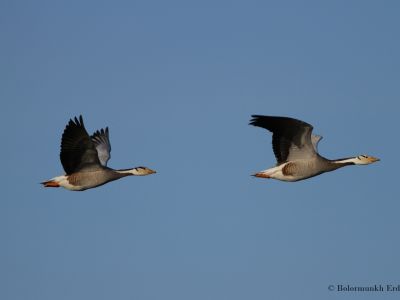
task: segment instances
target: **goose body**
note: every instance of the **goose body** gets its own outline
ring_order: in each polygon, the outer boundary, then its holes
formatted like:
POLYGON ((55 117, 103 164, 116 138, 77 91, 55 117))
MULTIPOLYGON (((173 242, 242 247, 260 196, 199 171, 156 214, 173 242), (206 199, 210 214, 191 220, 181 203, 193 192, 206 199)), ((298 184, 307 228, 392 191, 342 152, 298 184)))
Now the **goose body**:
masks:
POLYGON ((106 166, 110 157, 111 147, 109 139, 109 131, 107 126, 105 129, 98 130, 90 137, 84 126, 82 115, 78 119, 70 120, 66 127, 62 136, 61 144, 60 159, 66 174, 56 177, 41 183, 46 187, 63 187, 69 190, 80 191, 100 186, 104 184, 131 175, 139 176, 149 175, 157 172, 145 167, 137 167, 130 169, 115 170, 106 166))
POLYGON ((364 165, 379 161, 379 159, 368 155, 361 155, 353 157, 331 160, 322 157, 318 152, 317 146, 322 137, 317 135, 312 134, 313 126, 303 121, 291 118, 284 117, 253 115, 249 124, 266 129, 273 133, 272 140, 272 146, 277 162, 276 166, 254 174, 255 177, 270 178, 285 181, 297 181, 302 180, 349 165, 364 165))

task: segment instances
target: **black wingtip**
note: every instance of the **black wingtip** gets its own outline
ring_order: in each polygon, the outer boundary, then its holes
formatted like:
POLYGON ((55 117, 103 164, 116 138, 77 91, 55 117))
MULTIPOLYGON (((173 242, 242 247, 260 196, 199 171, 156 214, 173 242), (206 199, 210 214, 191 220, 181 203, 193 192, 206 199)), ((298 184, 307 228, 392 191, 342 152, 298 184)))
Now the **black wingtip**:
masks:
POLYGON ((108 125, 105 130, 105 134, 108 139, 109 137, 109 130, 108 125))
POLYGON ((258 126, 257 124, 259 120, 260 117, 264 117, 261 115, 251 115, 251 117, 250 121, 248 125, 257 126, 258 126))
POLYGON ((74 125, 80 127, 84 127, 84 124, 82 115, 79 115, 79 119, 76 115, 74 118, 71 118, 68 125, 74 125))

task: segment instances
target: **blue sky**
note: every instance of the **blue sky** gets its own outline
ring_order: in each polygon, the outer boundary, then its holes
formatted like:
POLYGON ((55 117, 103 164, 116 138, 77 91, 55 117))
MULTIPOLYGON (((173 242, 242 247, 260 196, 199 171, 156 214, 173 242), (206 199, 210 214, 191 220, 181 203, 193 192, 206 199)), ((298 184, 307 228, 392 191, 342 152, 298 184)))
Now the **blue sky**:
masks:
POLYGON ((352 293, 329 291, 328 285, 348 285, 399 284, 400 252, 397 188, 399 91, 400 70, 399 5, 396 1, 111 1, 1 1, 0 6, 0 80, 2 158, 0 216, 0 299, 255 299, 398 299, 399 293, 352 293), (382 158, 379 163, 368 166, 349 167, 302 182, 288 183, 251 178, 250 174, 274 165, 270 133, 247 125, 251 114, 283 115, 299 118, 314 125, 314 132, 325 136, 318 148, 322 155, 331 158, 368 154, 382 158), (63 173, 59 158, 59 145, 62 131, 70 117, 83 114, 89 132, 109 125, 112 148, 111 168, 126 168, 143 165, 159 171, 153 176, 124 179, 86 192, 72 192, 61 189, 44 189, 37 183, 63 173))

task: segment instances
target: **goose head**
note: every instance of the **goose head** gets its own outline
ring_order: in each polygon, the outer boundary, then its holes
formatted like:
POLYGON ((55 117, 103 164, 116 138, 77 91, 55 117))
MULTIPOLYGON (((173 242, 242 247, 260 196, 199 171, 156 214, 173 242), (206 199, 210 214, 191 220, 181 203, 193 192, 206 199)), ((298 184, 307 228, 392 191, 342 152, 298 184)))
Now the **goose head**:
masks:
POLYGON ((131 175, 138 176, 143 176, 153 174, 157 172, 147 167, 134 167, 136 168, 120 170, 114 170, 117 172, 121 174, 131 175))
POLYGON ((156 173, 156 171, 146 167, 136 167, 131 170, 132 171, 132 175, 141 176, 149 175, 152 174, 156 173))
POLYGON ((360 165, 365 165, 373 163, 378 161, 381 159, 372 156, 366 155, 360 155, 356 157, 355 156, 354 163, 360 165))

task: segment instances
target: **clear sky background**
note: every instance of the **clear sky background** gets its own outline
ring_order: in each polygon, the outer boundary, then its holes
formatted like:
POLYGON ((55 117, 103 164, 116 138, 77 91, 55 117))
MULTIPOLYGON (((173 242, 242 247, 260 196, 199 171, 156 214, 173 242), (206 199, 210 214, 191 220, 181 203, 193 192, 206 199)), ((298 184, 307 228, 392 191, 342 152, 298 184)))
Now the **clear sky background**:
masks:
POLYGON ((395 1, 10 1, 2 0, 0 4, 0 38, 1 162, 0 239, 0 298, 9 300, 96 299, 169 299, 174 300, 235 299, 399 299, 400 292, 362 293, 329 291, 327 286, 340 284, 360 286, 400 284, 400 228, 398 189, 400 46, 400 3, 395 1), (270 133, 248 125, 251 114, 283 115, 299 118, 314 125, 314 132, 324 136, 319 148, 322 155, 332 159, 367 153, 381 158, 381 162, 368 166, 348 167, 301 182, 289 183, 254 178, 249 175, 274 165, 270 133), (62 189, 44 189, 38 182, 63 174, 59 158, 60 138, 68 119, 83 114, 89 132, 109 125, 112 148, 111 168, 126 168, 143 165, 159 171, 153 176, 126 178, 86 192, 73 192, 62 189))

